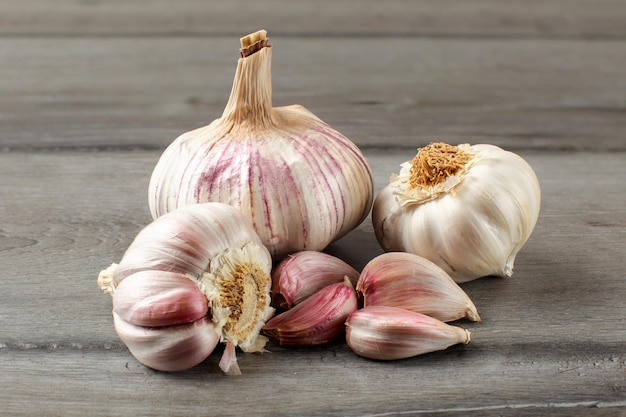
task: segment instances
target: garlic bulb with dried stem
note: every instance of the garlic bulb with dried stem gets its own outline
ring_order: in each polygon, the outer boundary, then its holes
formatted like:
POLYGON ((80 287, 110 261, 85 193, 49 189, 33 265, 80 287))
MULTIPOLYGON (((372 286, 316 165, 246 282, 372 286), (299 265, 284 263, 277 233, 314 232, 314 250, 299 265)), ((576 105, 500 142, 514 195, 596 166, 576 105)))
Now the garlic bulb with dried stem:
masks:
POLYGON ((413 160, 404 163, 399 174, 392 177, 391 182, 376 197, 372 212, 372 220, 378 241, 386 251, 406 251, 425 257, 439 266, 457 282, 463 282, 490 275, 507 277, 512 275, 515 257, 531 235, 539 216, 541 197, 539 182, 531 166, 519 155, 488 144, 450 146, 444 143, 433 143, 421 149, 413 160))
POLYGON ((119 264, 115 264, 100 273, 98 284, 103 291, 113 296, 115 330, 136 358, 147 366, 169 371, 186 369, 202 361, 210 354, 218 340, 226 342, 226 348, 219 366, 228 374, 240 374, 234 347, 239 346, 244 352, 262 352, 268 339, 259 334, 262 326, 275 312, 270 306, 271 274, 272 261, 271 256, 254 231, 248 219, 234 207, 221 203, 205 203, 186 206, 160 217, 141 230, 128 248, 119 264))
POLYGON ((271 63, 272 48, 264 30, 241 39, 241 52, 230 97, 221 117, 208 125, 182 134, 165 150, 153 171, 149 187, 149 206, 154 219, 183 205, 212 201, 224 202, 237 207, 251 220, 258 235, 277 260, 300 250, 321 250, 360 224, 370 211, 373 197, 373 181, 369 165, 355 144, 300 105, 272 108, 271 63))

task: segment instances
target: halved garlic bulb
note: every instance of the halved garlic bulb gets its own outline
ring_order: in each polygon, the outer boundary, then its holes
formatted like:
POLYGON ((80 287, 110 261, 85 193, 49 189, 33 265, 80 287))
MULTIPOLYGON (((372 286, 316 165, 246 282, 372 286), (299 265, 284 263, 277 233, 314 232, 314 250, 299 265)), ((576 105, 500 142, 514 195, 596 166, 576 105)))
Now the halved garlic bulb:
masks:
POLYGON ((377 196, 373 205, 372 220, 378 241, 386 251, 406 251, 425 257, 442 268, 457 282, 464 282, 488 275, 511 276, 516 256, 531 234, 538 219, 541 198, 539 182, 531 166, 519 156, 495 146, 486 144, 453 146, 442 143, 434 143, 419 150, 416 158, 403 164, 401 170, 377 196))
POLYGON ((197 332, 214 332, 227 346, 223 370, 228 374, 240 374, 233 348, 238 345, 244 352, 262 352, 268 338, 259 334, 262 326, 275 312, 270 306, 271 273, 272 261, 269 251, 265 248, 246 217, 234 207, 223 203, 206 203, 186 206, 160 217, 141 230, 125 253, 119 265, 115 264, 100 274, 98 283, 102 290, 113 297, 116 331, 139 361, 155 369, 178 370, 195 365, 206 358, 212 351, 208 346, 213 338, 197 332), (183 360, 181 351, 190 357, 183 360))
POLYGON ((300 250, 320 250, 356 227, 365 219, 371 207, 373 196, 373 179, 368 163, 358 147, 347 138, 301 106, 272 107, 271 66, 272 49, 265 31, 260 31, 241 39, 241 52, 230 97, 221 117, 208 125, 182 134, 164 152, 154 169, 149 186, 149 206, 154 219, 183 205, 213 201, 228 203, 238 208, 249 218, 262 241, 277 260, 300 250))

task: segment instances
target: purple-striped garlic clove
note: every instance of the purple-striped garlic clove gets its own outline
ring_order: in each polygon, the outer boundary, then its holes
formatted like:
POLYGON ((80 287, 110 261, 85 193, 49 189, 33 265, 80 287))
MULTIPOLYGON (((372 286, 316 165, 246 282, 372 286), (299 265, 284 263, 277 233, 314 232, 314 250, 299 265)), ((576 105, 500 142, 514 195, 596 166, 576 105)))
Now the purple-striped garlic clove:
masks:
POLYGON ((301 302, 318 291, 331 284, 343 282, 346 276, 355 287, 360 273, 341 259, 325 253, 314 251, 300 251, 287 257, 278 264, 272 273, 273 290, 273 304, 278 307, 289 308, 301 302))
POLYGON ((395 307, 383 306, 372 306, 363 308, 350 315, 346 322, 346 340, 349 347, 358 355, 372 359, 383 360, 392 360, 403 359, 427 353, 446 349, 451 346, 460 343, 467 344, 470 340, 470 332, 465 329, 447 324, 434 318, 418 313, 395 307))
POLYGON ((168 326, 196 321, 208 314, 208 300, 198 287, 197 281, 184 275, 172 272, 152 270, 138 272, 121 281, 113 295, 113 310, 125 321, 138 326, 153 327, 168 326))
POLYGON ((474 321, 481 321, 474 303, 460 287, 444 270, 425 258, 410 253, 400 252, 390 252, 378 256, 370 261, 364 268, 359 278, 356 288, 363 296, 365 307, 378 305, 398 307, 431 316, 441 321, 448 322, 464 318, 474 321))
POLYGON ((156 370, 172 372, 186 370, 202 362, 212 353, 220 339, 219 335, 215 330, 215 325, 208 316, 194 322, 173 326, 151 328, 135 325, 127 322, 114 312, 114 326, 118 335, 128 348, 132 355, 140 362, 146 366, 156 370))
POLYGON ((262 330, 264 334, 278 341, 281 346, 309 346, 323 344, 336 340, 345 334, 345 322, 348 316, 359 308, 356 292, 347 278, 344 282, 328 285, 292 308, 274 317, 266 323, 262 330))

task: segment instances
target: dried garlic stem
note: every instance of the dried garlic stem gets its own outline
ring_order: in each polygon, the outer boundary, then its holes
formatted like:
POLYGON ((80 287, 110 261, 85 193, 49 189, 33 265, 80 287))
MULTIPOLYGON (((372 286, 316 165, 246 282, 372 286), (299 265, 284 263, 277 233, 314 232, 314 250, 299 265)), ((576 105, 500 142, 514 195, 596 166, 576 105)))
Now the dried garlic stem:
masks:
POLYGON ((244 125, 246 129, 258 129, 273 126, 272 88, 271 77, 271 46, 264 30, 242 37, 240 53, 242 57, 239 59, 230 96, 222 116, 225 122, 231 124, 231 129, 244 125), (248 125, 243 124, 246 120, 251 121, 248 125))

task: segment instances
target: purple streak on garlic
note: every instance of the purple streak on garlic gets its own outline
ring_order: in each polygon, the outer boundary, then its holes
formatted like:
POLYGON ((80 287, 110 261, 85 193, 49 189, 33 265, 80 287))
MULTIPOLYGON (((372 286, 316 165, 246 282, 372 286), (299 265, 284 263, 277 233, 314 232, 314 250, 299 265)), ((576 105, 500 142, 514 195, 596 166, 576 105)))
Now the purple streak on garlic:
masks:
POLYGON ((281 259, 291 253, 304 250, 321 250, 360 224, 369 212, 373 197, 373 181, 369 165, 355 144, 300 105, 272 108, 271 68, 272 49, 263 30, 241 40, 243 50, 254 45, 254 52, 239 59, 231 94, 222 116, 208 125, 182 134, 163 153, 153 172, 149 188, 149 206, 154 219, 183 205, 212 201, 218 201, 234 205, 250 218, 257 233, 275 259, 281 259))

